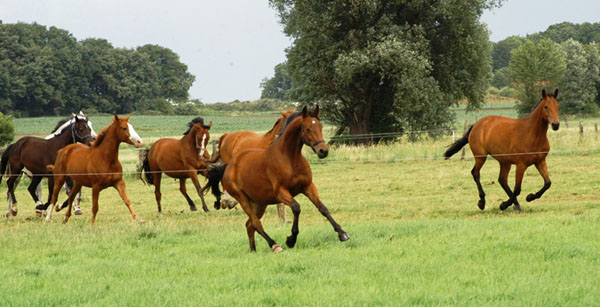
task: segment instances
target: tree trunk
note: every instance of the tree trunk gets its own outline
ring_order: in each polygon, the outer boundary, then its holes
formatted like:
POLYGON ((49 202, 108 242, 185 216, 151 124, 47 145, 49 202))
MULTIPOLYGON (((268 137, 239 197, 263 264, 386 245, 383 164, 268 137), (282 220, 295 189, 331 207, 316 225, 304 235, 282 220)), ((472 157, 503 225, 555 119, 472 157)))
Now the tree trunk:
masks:
POLYGON ((348 126, 350 133, 354 138, 353 141, 356 145, 369 145, 373 143, 373 141, 369 127, 369 123, 367 119, 359 117, 355 120, 351 121, 348 126))

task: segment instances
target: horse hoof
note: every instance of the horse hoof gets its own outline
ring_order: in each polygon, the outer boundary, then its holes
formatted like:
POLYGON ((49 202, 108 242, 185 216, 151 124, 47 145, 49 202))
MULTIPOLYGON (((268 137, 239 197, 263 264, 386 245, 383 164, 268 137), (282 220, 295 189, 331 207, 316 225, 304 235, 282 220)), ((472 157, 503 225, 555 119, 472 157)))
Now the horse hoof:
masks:
POLYGON ((531 193, 527 195, 526 200, 528 202, 530 202, 536 199, 535 194, 531 193))
POLYGON ((217 210, 221 209, 220 208, 220 203, 219 201, 215 201, 214 204, 214 208, 217 210))
POLYGON ((209 212, 209 209, 205 206, 204 205, 203 210, 206 214, 207 213, 209 212))
POLYGON ((67 207, 68 205, 67 203, 63 203, 61 206, 57 206, 56 208, 56 212, 58 212, 67 207))
POLYGON ((75 215, 82 215, 82 213, 81 209, 76 209, 74 212, 75 215))
POLYGON ((197 211, 198 210, 196 206, 190 206, 190 210, 193 211, 197 211))
POLYGON ((522 210, 520 206, 521 205, 515 205, 515 210, 519 212, 523 211, 522 210))
POLYGON ((340 241, 342 242, 346 241, 350 239, 349 235, 347 233, 343 232, 344 233, 339 234, 339 236, 338 236, 340 241))
POLYGON ((291 236, 288 236, 286 240, 286 244, 289 248, 293 248, 294 247, 296 243, 296 239, 291 236))
POLYGON ((17 213, 19 212, 12 210, 9 212, 13 215, 11 216, 17 216, 17 213))
POLYGON ((478 205, 478 206, 480 210, 484 210, 485 208, 485 200, 479 200, 478 205))
POLYGON ((63 224, 66 224, 68 222, 69 218, 70 217, 65 216, 63 219, 63 224))
POLYGON ((36 217, 42 217, 42 213, 43 214, 41 210, 36 210, 36 217))
POLYGON ((276 243, 276 244, 273 245, 272 248, 273 253, 278 253, 283 252, 283 250, 280 245, 276 243))
POLYGON ((506 201, 507 202, 502 202, 500 206, 500 210, 504 211, 504 210, 508 208, 511 204, 510 202, 506 201))

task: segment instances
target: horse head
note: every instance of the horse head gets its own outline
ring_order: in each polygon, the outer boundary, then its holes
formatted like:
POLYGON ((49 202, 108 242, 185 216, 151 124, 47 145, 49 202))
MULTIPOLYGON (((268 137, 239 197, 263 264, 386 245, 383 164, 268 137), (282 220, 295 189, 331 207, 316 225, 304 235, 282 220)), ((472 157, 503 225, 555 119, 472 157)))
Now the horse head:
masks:
POLYGON ((192 127, 192 129, 196 130, 195 139, 196 149, 198 149, 199 150, 198 155, 200 158, 204 158, 204 154, 206 150, 206 147, 210 138, 210 136, 209 131, 212 126, 212 121, 205 125, 201 123, 194 123, 192 127))
POLYGON ((304 144, 312 148, 317 155, 320 159, 327 157, 328 153, 328 147, 323 138, 322 133, 322 125, 318 117, 319 111, 319 106, 317 105, 312 111, 308 111, 306 105, 301 112, 302 116, 301 123, 301 128, 302 140, 304 144))
POLYGON ((90 130, 90 134, 93 142, 97 137, 97 134, 93 128, 92 122, 89 119, 81 110, 77 115, 73 114, 74 117, 85 120, 87 125, 88 126, 90 130))
POLYGON ((120 117, 115 114, 114 117, 115 124, 117 125, 117 139, 122 142, 135 146, 137 149, 143 145, 143 141, 142 139, 135 130, 133 126, 128 122, 130 115, 124 117, 120 117))
POLYGON ((92 128, 88 124, 88 120, 84 118, 77 116, 73 116, 75 117, 71 120, 72 124, 71 126, 73 135, 73 139, 77 142, 90 146, 91 142, 96 139, 95 138, 92 133, 93 132, 92 128))
POLYGON ((549 123, 550 123, 553 130, 558 130, 560 125, 559 116, 559 105, 556 99, 558 96, 558 89, 555 90, 554 94, 547 94, 544 88, 542 91, 542 99, 541 106, 543 109, 542 115, 544 120, 549 123))

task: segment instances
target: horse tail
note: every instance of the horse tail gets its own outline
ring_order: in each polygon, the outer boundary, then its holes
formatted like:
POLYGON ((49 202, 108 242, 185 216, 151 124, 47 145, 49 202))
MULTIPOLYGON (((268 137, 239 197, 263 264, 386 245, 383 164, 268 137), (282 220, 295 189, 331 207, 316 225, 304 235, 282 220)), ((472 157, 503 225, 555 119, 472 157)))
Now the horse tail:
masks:
POLYGON ((223 164, 221 165, 215 166, 209 169, 207 173, 208 182, 206 187, 211 187, 212 192, 216 199, 215 204, 220 203, 220 200, 222 193, 219 188, 219 184, 223 178, 224 174, 227 164, 223 164))
POLYGON ((212 163, 216 163, 214 162, 218 161, 221 156, 220 154, 220 150, 225 139, 229 134, 230 133, 224 133, 219 139, 218 144, 218 148, 216 152, 214 152, 209 162, 212 163))
POLYGON ((145 182, 152 185, 154 184, 148 159, 148 154, 149 150, 145 150, 143 156, 142 168, 145 176, 145 181, 141 175, 140 178, 141 180, 145 182))
POLYGON ((2 179, 2 177, 5 174, 8 163, 9 158, 11 149, 13 144, 11 144, 6 148, 2 154, 0 162, 0 183, 2 179))
POLYGON ((471 126, 465 134, 451 145, 449 147, 445 153, 444 154, 445 159, 448 159, 453 155, 459 151, 468 143, 468 139, 473 126, 471 126))

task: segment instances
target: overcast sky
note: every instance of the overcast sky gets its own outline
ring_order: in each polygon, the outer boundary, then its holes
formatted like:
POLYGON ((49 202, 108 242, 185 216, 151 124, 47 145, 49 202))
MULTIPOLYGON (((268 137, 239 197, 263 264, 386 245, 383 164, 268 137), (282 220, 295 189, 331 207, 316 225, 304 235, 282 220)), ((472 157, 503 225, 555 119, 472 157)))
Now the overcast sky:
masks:
MULTIPOLYGON (((179 55, 196 79, 190 91, 190 96, 209 103, 235 100, 252 100, 260 97, 260 80, 273 75, 273 67, 285 60, 285 49, 291 43, 283 34, 274 10, 269 7, 267 0, 218 0, 214 1, 164 0, 0 0, 0 19, 5 23, 25 22, 58 27, 69 31, 79 40, 91 37, 108 39, 115 47, 133 48, 146 44, 157 44, 171 49, 179 55)), ((501 40, 511 35, 525 35, 545 30, 549 25, 565 21, 578 23, 600 21, 600 0, 507 0, 501 8, 485 13, 481 20, 489 26, 492 41, 501 40)))

